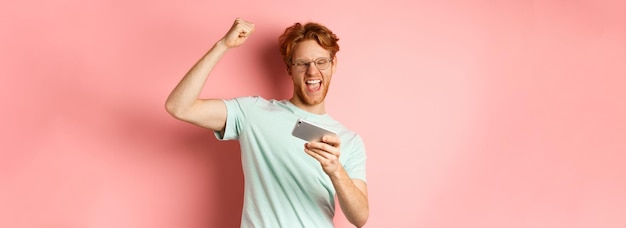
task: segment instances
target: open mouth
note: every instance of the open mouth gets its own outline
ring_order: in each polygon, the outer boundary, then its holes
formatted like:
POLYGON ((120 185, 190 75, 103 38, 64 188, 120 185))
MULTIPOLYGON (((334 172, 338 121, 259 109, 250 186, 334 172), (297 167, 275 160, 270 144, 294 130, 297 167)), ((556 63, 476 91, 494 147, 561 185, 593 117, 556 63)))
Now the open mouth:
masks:
POLYGON ((309 91, 313 91, 312 92, 320 90, 321 86, 321 81, 320 79, 316 79, 314 80, 308 80, 306 81, 306 85, 309 91))

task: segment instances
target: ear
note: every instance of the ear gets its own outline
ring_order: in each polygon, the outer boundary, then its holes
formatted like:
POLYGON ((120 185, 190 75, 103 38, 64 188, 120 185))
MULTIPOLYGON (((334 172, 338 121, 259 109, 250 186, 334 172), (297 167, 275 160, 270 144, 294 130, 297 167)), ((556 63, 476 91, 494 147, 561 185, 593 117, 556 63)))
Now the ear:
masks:
POLYGON ((335 73, 338 61, 338 59, 336 55, 334 58, 333 56, 332 62, 331 73, 333 74, 335 73))

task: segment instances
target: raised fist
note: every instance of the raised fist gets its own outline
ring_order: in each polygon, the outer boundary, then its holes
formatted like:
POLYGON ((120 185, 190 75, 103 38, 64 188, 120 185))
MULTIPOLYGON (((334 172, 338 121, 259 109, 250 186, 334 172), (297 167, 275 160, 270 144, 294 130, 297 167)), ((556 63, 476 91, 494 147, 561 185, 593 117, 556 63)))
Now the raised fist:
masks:
POLYGON ((228 32, 222 39, 225 45, 230 48, 239 46, 245 42, 249 36, 253 33, 255 29, 255 25, 252 23, 244 20, 240 18, 237 18, 228 32))

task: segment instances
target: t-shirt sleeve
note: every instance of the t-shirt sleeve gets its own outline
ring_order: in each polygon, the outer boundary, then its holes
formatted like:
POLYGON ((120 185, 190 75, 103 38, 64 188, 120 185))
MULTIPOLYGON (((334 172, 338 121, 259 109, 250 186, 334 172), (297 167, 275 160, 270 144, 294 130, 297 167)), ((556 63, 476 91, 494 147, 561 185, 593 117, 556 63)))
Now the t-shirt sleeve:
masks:
POLYGON ((219 140, 238 140, 240 133, 244 127, 246 122, 246 113, 248 108, 256 101, 257 97, 239 97, 241 98, 227 99, 222 100, 226 104, 227 110, 227 118, 225 128, 223 132, 215 131, 214 133, 215 137, 219 140))
POLYGON ((349 149, 349 153, 346 159, 343 164, 344 168, 349 176, 354 179, 360 179, 366 182, 366 162, 367 158, 364 144, 362 138, 357 135, 351 140, 351 145, 349 149))

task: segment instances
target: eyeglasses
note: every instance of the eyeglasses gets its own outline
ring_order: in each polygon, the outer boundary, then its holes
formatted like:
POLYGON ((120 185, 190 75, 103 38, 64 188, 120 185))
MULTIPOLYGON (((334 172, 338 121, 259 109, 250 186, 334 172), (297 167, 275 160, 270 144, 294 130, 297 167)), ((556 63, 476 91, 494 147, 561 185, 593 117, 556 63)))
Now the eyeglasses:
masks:
POLYGON ((303 72, 307 71, 311 63, 314 63, 318 70, 324 70, 328 68, 331 64, 332 60, 332 58, 321 57, 312 61, 298 60, 294 62, 292 62, 293 69, 297 72, 303 72))

